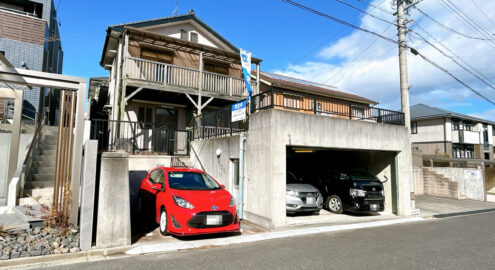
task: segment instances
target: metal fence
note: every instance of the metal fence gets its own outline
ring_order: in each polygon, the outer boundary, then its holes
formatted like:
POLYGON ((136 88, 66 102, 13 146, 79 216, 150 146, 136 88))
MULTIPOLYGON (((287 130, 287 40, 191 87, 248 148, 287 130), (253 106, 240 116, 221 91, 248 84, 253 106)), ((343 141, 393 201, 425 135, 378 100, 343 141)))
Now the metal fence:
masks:
POLYGON ((248 130, 249 125, 247 119, 243 121, 232 122, 231 119, 232 118, 231 105, 221 108, 215 111, 203 113, 202 115, 194 118, 191 124, 193 128, 191 131, 190 137, 193 139, 198 139, 213 138, 227 136, 231 136, 248 130))
POLYGON ((320 97, 312 95, 278 90, 273 90, 264 92, 251 97, 251 114, 265 109, 276 108, 313 114, 356 120, 395 125, 405 125, 404 118, 404 114, 400 112, 383 109, 361 105, 340 100, 320 97))
POLYGON ((92 119, 91 124, 90 139, 98 140, 98 147, 99 152, 122 150, 134 154, 147 154, 151 153, 175 155, 188 154, 188 131, 177 130, 166 123, 150 122, 120 121, 101 119, 92 119))

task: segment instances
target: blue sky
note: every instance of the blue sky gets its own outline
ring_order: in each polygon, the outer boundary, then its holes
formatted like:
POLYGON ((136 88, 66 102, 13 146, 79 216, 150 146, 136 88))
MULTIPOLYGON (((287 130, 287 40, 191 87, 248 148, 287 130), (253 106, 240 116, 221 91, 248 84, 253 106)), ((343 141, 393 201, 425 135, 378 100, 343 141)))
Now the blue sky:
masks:
MULTIPOLYGON (((270 1, 205 1, 179 0, 179 15, 193 8, 197 16, 238 47, 252 51, 254 56, 264 59, 261 69, 337 86, 342 90, 353 92, 378 101, 381 107, 396 109, 400 108, 397 49, 395 45, 379 40, 368 34, 359 32, 276 0, 270 1)), ((64 54, 64 74, 84 77, 107 76, 108 72, 99 66, 106 28, 110 25, 169 16, 174 11, 175 0, 161 1, 109 1, 74 1, 62 0, 59 6, 60 28, 64 54)), ((436 70, 413 55, 409 55, 409 63, 411 91, 411 104, 421 103, 495 120, 495 107, 475 96, 451 78, 436 70)), ((495 74, 492 63, 495 58, 494 48, 485 42, 464 38, 439 27, 416 11, 412 11, 410 27, 418 31, 417 24, 439 39, 446 46, 493 81, 495 74)), ((321 1, 298 0, 299 2, 349 22, 383 34, 396 39, 395 28, 356 11, 333 0, 321 1)), ((411 36, 410 43, 475 88, 495 100, 495 90, 487 87, 426 45, 415 36, 411 36)), ((471 1, 450 0, 488 29, 495 29, 495 1, 474 0, 485 12, 482 17, 471 1)), ((445 24, 464 33, 476 34, 451 13, 435 1, 425 1, 420 4, 421 9, 445 24)), ((392 22, 394 17, 355 0, 345 1, 392 22)), ((372 4, 391 9, 389 0, 373 0, 372 4)))

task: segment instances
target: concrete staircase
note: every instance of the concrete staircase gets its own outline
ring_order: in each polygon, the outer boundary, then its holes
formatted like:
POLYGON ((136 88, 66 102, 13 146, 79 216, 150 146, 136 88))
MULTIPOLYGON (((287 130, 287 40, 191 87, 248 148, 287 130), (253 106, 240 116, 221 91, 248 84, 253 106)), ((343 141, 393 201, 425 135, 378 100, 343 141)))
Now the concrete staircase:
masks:
POLYGON ((173 156, 171 159, 171 167, 179 167, 192 168, 193 166, 193 165, 188 156, 173 156))
POLYGON ((50 205, 52 200, 55 171, 56 150, 57 136, 57 127, 48 126, 43 129, 41 138, 37 149, 35 153, 33 153, 33 161, 24 188, 24 198, 21 198, 20 205, 30 205, 38 203, 42 203, 50 205))
POLYGON ((441 174, 435 172, 426 167, 423 167, 424 194, 429 195, 440 197, 452 198, 457 199, 464 199, 459 196, 459 190, 458 183, 448 178, 441 174))

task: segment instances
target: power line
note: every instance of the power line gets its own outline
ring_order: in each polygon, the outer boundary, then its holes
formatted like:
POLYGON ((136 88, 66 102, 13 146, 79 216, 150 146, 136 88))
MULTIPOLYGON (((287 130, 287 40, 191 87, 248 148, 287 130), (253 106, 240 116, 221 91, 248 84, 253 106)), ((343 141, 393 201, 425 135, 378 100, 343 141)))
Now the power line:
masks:
POLYGON ((456 34, 460 35, 467 38, 479 40, 483 40, 487 41, 492 39, 490 39, 483 38, 471 36, 460 32, 449 27, 441 23, 434 18, 423 11, 420 8, 416 7, 414 8, 417 10, 426 17, 434 22, 441 27, 456 34))
MULTIPOLYGON (((316 10, 293 1, 289 0, 282 0, 282 1, 304 10, 331 20, 347 26, 379 37, 385 40, 398 45, 399 42, 390 38, 384 36, 375 32, 363 28, 347 22, 316 10)), ((436 67, 450 76, 477 95, 494 105, 495 103, 465 83, 447 70, 443 68, 419 52, 415 49, 411 47, 407 46, 413 54, 418 55, 424 60, 432 65, 436 67)))
POLYGON ((444 0, 440 0, 440 3, 445 6, 449 10, 456 16, 467 26, 485 38, 486 38, 493 44, 495 44, 491 35, 481 26, 471 19, 456 6, 451 2, 449 0, 445 1, 444 0))
POLYGON ((337 18, 321 12, 311 8, 298 3, 290 0, 282 0, 282 1, 302 9, 317 15, 331 20, 349 27, 358 30, 377 36, 383 39, 393 43, 397 44, 399 43, 395 40, 384 36, 370 30, 360 27, 337 18))
MULTIPOLYGON (((491 83, 493 82, 489 79, 479 71, 455 53, 445 45, 437 39, 431 34, 422 27, 420 25, 416 24, 416 28, 417 27, 420 29, 441 46, 444 48, 454 57, 461 61, 463 63, 470 68, 484 79, 490 82, 491 83)), ((417 32, 413 31, 415 34, 419 35, 417 32)), ((423 39, 424 41, 424 37, 420 37, 423 39)))
POLYGON ((471 0, 471 1, 476 8, 486 17, 488 21, 490 21, 495 27, 495 22, 488 16, 487 15, 479 6, 474 0, 471 0))
POLYGON ((461 64, 456 60, 455 61, 454 57, 449 55, 430 42, 425 38, 423 36, 416 32, 413 32, 418 36, 425 42, 435 49, 439 52, 446 57, 450 59, 456 64, 460 67, 474 76, 491 88, 495 90, 495 87, 489 82, 488 82, 479 76, 474 72, 470 70, 461 64))
POLYGON ((348 3, 341 0, 335 0, 338 2, 345 5, 350 7, 363 13, 369 16, 379 20, 388 24, 397 26, 397 24, 386 20, 372 14, 357 7, 353 5, 348 3))
POLYGON ((417 51, 416 49, 410 48, 412 54, 418 55, 425 61, 429 63, 435 67, 439 69, 453 78, 461 84, 488 102, 493 105, 495 105, 495 102, 492 101, 468 85, 451 73, 446 69, 443 68, 417 51))
POLYGON ((367 2, 363 0, 355 0, 363 3, 364 3, 373 8, 389 14, 394 16, 395 17, 394 13, 381 7, 377 5, 375 5, 369 2, 367 2))

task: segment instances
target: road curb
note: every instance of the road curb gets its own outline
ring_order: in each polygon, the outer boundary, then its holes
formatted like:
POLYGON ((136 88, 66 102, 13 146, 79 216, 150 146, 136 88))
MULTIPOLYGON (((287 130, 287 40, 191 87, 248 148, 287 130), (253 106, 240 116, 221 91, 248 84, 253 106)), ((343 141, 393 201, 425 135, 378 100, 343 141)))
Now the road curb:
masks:
POLYGON ((443 218, 450 217, 467 215, 484 213, 491 212, 495 212, 495 208, 491 208, 487 209, 475 210, 471 211, 457 212, 452 213, 440 214, 433 215, 432 217, 437 218, 443 218))
POLYGON ((59 254, 55 254, 40 256, 28 257, 12 259, 4 261, 0 261, 0 269, 10 268, 15 267, 29 267, 29 265, 34 265, 48 263, 57 262, 74 259, 82 259, 86 258, 88 262, 92 257, 98 256, 103 257, 120 254, 124 255, 126 251, 132 247, 130 246, 125 246, 123 247, 110 248, 102 249, 95 249, 89 250, 73 253, 59 254))
POLYGON ((160 243, 144 244, 129 249, 125 254, 132 255, 139 255, 162 252, 170 252, 193 249, 198 249, 208 247, 216 247, 237 244, 249 243, 274 239, 307 235, 330 232, 346 231, 365 228, 369 228, 408 223, 413 222, 424 221, 425 219, 421 217, 410 217, 406 218, 367 222, 351 224, 327 226, 304 228, 270 232, 248 235, 235 236, 227 238, 201 240, 186 242, 160 243))

